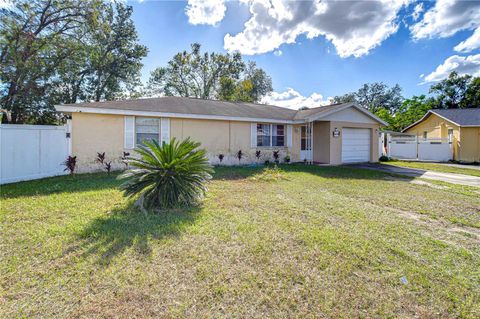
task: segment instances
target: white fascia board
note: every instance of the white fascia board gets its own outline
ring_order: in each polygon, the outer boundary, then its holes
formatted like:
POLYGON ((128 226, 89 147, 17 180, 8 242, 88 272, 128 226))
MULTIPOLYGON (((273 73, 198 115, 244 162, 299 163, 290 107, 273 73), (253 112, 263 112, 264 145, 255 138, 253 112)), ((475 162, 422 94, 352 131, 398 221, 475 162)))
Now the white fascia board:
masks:
POLYGON ((247 122, 275 123, 286 124, 291 124, 302 123, 305 121, 281 120, 277 119, 261 118, 235 117, 212 115, 190 114, 175 113, 142 111, 126 110, 116 109, 100 108, 78 107, 67 105, 56 105, 55 108, 57 112, 74 113, 82 113, 105 114, 120 115, 143 116, 178 118, 195 119, 218 120, 238 121, 247 122))
POLYGON ((457 123, 437 113, 433 110, 429 110, 421 119, 408 126, 404 129, 401 131, 403 132, 415 126, 426 119, 430 114, 434 114, 439 117, 459 127, 480 127, 479 125, 460 125, 457 123))
POLYGON ((459 124, 455 122, 454 122, 451 120, 435 112, 435 110, 429 110, 429 112, 430 112, 449 122, 454 124, 460 127, 461 127, 463 126, 459 124))

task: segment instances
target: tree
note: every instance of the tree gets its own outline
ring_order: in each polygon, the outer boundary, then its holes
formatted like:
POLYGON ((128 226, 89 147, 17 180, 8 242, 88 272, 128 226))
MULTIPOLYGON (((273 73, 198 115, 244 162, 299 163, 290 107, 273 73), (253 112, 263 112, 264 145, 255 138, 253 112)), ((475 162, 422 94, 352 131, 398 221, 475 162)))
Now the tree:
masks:
POLYGON ((394 121, 391 125, 390 128, 394 130, 403 130, 408 126, 421 119, 429 110, 433 108, 435 103, 433 98, 427 98, 424 94, 419 96, 414 96, 411 98, 405 100, 400 108, 396 113, 394 117, 394 121))
POLYGON ((205 149, 199 149, 200 143, 187 139, 181 142, 177 141, 173 138, 170 142, 160 145, 156 140, 148 141, 136 149, 138 156, 128 157, 127 161, 131 168, 118 178, 126 180, 121 186, 124 191, 125 196, 133 196, 141 194, 140 200, 142 208, 149 209, 166 209, 193 205, 206 191, 206 183, 211 177, 213 170, 209 164, 205 149))
POLYGON ((139 77, 142 66, 141 60, 149 52, 145 46, 138 44, 138 36, 131 18, 132 8, 120 2, 102 4, 102 9, 95 22, 84 26, 81 31, 84 35, 81 42, 76 43, 79 47, 65 63, 65 68, 59 71, 59 82, 64 83, 58 87, 63 93, 62 99, 67 103, 74 103, 80 101, 91 101, 110 100, 118 98, 127 98, 135 95, 136 88, 140 83, 139 77))
POLYGON ((158 96, 162 95, 173 96, 193 97, 207 99, 212 99, 216 98, 221 100, 258 102, 265 95, 273 90, 270 77, 253 62, 245 64, 239 53, 232 54, 202 53, 200 44, 193 43, 190 52, 184 51, 176 54, 166 67, 159 67, 152 71, 147 86, 146 96, 158 96))
MULTIPOLYGON (((257 102, 264 96, 273 91, 272 82, 271 76, 270 78, 263 69, 257 67, 255 62, 250 61, 247 65, 243 82, 248 81, 251 85, 251 89, 249 92, 249 97, 252 101, 257 102)), ((243 83, 242 86, 245 87, 248 83, 243 83)))
POLYGON ((390 115, 394 114, 401 105, 403 98, 401 94, 402 88, 397 84, 390 88, 385 84, 381 82, 377 82, 373 83, 365 83, 359 90, 339 96, 335 96, 333 100, 334 103, 344 103, 355 102, 366 108, 373 113, 377 113, 380 109, 384 109, 388 111, 390 115))
POLYGON ((1 100, 4 112, 11 123, 48 123, 56 120, 56 114, 53 109, 53 104, 106 99, 110 100, 121 96, 126 89, 134 87, 139 81, 139 73, 142 66, 141 60, 147 53, 146 47, 138 44, 138 39, 131 16, 132 8, 120 2, 103 2, 99 0, 82 1, 78 0, 42 0, 30 1, 23 0, 15 2, 14 8, 1 9, 0 54, 1 63, 0 80, 5 84, 0 86, 1 100))
POLYGON ((332 102, 336 104, 339 103, 345 103, 356 102, 356 94, 354 93, 347 93, 345 94, 340 96, 336 96, 334 97, 332 102))
POLYGON ((473 78, 469 85, 465 94, 465 103, 466 107, 474 108, 479 107, 480 107, 480 77, 477 77, 473 78))
POLYGON ((196 97, 206 99, 214 97, 221 78, 226 76, 234 78, 238 78, 244 67, 244 64, 239 53, 232 54, 202 53, 200 44, 196 43, 191 45, 191 52, 184 51, 177 53, 168 63, 167 67, 156 68, 152 73, 148 83, 148 95, 154 95, 163 94, 171 96, 196 97))
POLYGON ((436 96, 435 101, 435 108, 463 108, 480 107, 479 99, 480 95, 479 91, 480 83, 479 78, 472 78, 472 76, 467 74, 462 76, 458 75, 458 73, 454 71, 449 74, 448 78, 445 79, 436 84, 431 86, 430 93, 432 93, 436 96))
POLYGON ((366 108, 372 112, 375 113, 381 108, 387 109, 390 114, 394 114, 401 105, 403 98, 401 94, 401 87, 397 84, 390 88, 385 84, 381 82, 375 82, 377 83, 365 84, 354 94, 358 103, 366 108))
POLYGON ((65 1, 46 0, 26 1, 14 1, 13 7, 1 8, 0 13, 0 63, 2 67, 0 71, 0 82, 1 104, 7 119, 12 123, 21 123, 27 121, 32 109, 40 113, 48 110, 43 97, 51 84, 53 75, 66 58, 71 55, 74 48, 69 46, 70 42, 64 40, 76 37, 75 30, 95 17, 98 1, 93 0, 85 1, 63 0, 65 1))
POLYGON ((95 101, 114 99, 123 90, 122 84, 129 86, 134 86, 140 82, 139 77, 142 66, 141 59, 146 56, 148 51, 145 46, 138 44, 138 36, 133 22, 131 16, 133 11, 131 6, 127 6, 119 1, 114 4, 110 3, 105 5, 106 8, 101 12, 101 26, 90 29, 91 39, 89 62, 91 72, 88 78, 88 85, 91 96, 95 101))

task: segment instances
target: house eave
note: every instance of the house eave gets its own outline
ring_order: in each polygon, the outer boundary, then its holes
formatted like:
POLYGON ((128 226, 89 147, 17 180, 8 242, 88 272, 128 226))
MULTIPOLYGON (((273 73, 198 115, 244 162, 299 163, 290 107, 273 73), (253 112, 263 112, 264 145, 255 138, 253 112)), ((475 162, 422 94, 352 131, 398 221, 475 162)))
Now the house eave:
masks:
POLYGON ((56 111, 66 113, 78 113, 101 114, 119 115, 140 116, 163 117, 173 118, 192 119, 217 120, 235 121, 244 122, 263 122, 285 124, 298 124, 306 122, 304 121, 289 120, 270 118, 237 117, 235 117, 216 115, 190 114, 179 113, 163 112, 142 111, 132 110, 118 109, 102 108, 78 107, 74 105, 56 105, 55 107, 56 111))

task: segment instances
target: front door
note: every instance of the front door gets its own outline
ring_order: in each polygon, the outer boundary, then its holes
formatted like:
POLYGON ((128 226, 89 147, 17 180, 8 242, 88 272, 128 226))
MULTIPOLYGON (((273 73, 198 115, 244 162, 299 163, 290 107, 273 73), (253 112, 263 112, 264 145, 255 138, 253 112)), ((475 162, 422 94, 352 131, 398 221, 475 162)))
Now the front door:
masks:
POLYGON ((301 146, 300 157, 301 161, 311 161, 312 159, 311 135, 311 126, 309 125, 302 125, 301 128, 301 146))

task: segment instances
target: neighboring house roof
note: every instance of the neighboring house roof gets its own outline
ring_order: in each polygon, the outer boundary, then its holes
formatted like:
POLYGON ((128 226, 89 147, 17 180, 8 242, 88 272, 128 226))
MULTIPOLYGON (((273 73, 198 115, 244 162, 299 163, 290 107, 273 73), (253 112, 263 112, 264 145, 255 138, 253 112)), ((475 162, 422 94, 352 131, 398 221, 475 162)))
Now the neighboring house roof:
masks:
POLYGON ((154 98, 110 101, 72 104, 59 105, 55 106, 57 111, 64 112, 77 112, 111 114, 140 115, 149 116, 147 115, 172 117, 195 118, 210 119, 272 121, 291 123, 296 122, 303 122, 320 119, 322 117, 352 106, 384 125, 386 125, 386 123, 365 109, 351 103, 335 104, 308 109, 299 111, 271 105, 240 102, 232 102, 182 97, 160 97, 154 98))
POLYGON ((480 108, 471 108, 467 109, 436 109, 430 110, 418 121, 412 124, 403 130, 403 132, 415 126, 423 121, 428 117, 433 114, 434 114, 458 126, 463 127, 480 127, 480 108))

